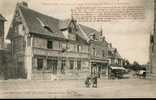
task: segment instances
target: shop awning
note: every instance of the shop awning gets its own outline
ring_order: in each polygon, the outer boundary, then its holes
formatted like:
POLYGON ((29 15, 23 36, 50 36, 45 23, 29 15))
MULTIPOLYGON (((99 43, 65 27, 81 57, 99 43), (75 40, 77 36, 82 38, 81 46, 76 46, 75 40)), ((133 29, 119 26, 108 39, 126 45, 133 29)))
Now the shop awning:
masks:
POLYGON ((121 67, 111 66, 111 69, 116 69, 123 70, 127 70, 123 67, 121 67))
POLYGON ((91 62, 96 63, 108 63, 108 60, 98 59, 91 59, 91 62))

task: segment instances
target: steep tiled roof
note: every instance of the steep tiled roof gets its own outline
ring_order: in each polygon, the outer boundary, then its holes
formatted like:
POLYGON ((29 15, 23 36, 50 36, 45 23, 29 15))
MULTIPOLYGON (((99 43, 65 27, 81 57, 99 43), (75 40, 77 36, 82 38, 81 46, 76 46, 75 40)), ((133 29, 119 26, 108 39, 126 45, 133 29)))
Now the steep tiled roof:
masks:
POLYGON ((80 25, 80 26, 83 30, 88 36, 92 34, 93 33, 95 33, 96 36, 99 32, 98 31, 94 29, 81 24, 80 25))
POLYGON ((35 33, 38 34, 51 36, 54 37, 65 38, 63 34, 61 32, 59 28, 59 20, 55 18, 45 15, 30 9, 26 7, 20 6, 19 7, 22 13, 27 25, 29 29, 30 34, 31 33, 35 33), (46 26, 47 28, 44 27, 46 26), (50 28, 50 32, 49 30, 50 28))
POLYGON ((60 20, 59 23, 59 29, 66 29, 69 25, 71 21, 71 19, 68 19, 64 20, 60 20))
MULTIPOLYGON (((61 29, 65 29, 68 28, 69 25, 71 21, 71 19, 61 20, 60 20, 56 18, 54 18, 50 16, 48 16, 33 10, 23 6, 18 5, 20 6, 18 6, 26 22, 27 27, 28 25, 29 32, 35 34, 42 35, 46 36, 45 35, 53 37, 64 38, 65 40, 65 38, 61 30, 61 29), (45 27, 46 25, 46 29, 45 27)), ((81 24, 77 23, 77 32, 75 32, 78 36, 87 41, 89 40, 89 36, 93 34, 95 34, 97 37, 99 34, 99 32, 98 31, 94 29, 81 24)), ((11 34, 10 31, 11 33, 11 29, 10 27, 9 33, 11 34)), ((102 42, 98 43, 98 44, 102 44, 100 43, 102 42)))
MULTIPOLYGON (((27 24, 30 33, 41 35, 61 38, 66 39, 63 34, 61 30, 61 29, 65 29, 68 28, 69 25, 71 21, 71 19, 64 20, 60 20, 49 16, 45 15, 33 10, 26 7, 20 6, 19 7, 19 8, 23 16, 25 21, 26 21, 26 26, 27 24)), ((94 29, 81 24, 77 23, 77 31, 75 32, 78 36, 87 41, 89 40, 90 35, 96 34, 95 35, 98 37, 100 35, 98 31, 94 29)), ((93 41, 98 45, 103 45, 104 41, 93 41)), ((11 27, 10 28, 10 29, 8 33, 9 34, 13 33, 13 31, 11 27)), ((117 51, 116 57, 121 57, 119 53, 117 51)), ((3 16, 2 18, 0 14, 0 19, 4 18, 3 16)), ((105 41, 106 45, 108 44, 107 41, 105 41)), ((108 48, 112 50, 115 48, 108 48)))
POLYGON ((98 41, 94 41, 93 43, 100 46, 105 46, 106 48, 108 44, 107 41, 103 41, 97 40, 98 41))

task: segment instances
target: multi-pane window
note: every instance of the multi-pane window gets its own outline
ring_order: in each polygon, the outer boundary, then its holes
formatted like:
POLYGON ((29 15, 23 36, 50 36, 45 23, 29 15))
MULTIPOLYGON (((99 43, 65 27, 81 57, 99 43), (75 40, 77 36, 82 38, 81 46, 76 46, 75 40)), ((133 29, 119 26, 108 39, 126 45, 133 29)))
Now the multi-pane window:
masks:
POLYGON ((47 62, 47 70, 50 70, 53 74, 57 74, 57 72, 58 60, 52 59, 48 59, 47 62))
POLYGON ((57 69, 58 61, 56 60, 52 60, 52 70, 53 74, 57 74, 57 69))
POLYGON ((77 70, 81 70, 81 61, 79 59, 77 62, 77 70))
POLYGON ((47 42, 47 47, 48 49, 52 49, 53 47, 53 42, 49 40, 47 42))
POLYGON ((37 68, 38 70, 42 70, 43 66, 43 59, 42 58, 38 58, 37 61, 37 68))
POLYGON ((74 69, 74 60, 70 60, 70 69, 74 69))
POLYGON ((57 74, 57 72, 58 60, 54 59, 47 59, 47 70, 48 70, 54 74, 57 74))

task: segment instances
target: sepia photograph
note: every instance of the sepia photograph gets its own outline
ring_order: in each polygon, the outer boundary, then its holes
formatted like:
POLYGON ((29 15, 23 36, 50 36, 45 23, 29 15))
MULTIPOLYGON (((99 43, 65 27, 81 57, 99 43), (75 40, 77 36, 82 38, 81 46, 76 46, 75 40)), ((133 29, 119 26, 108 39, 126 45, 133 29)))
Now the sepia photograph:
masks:
POLYGON ((47 98, 53 99, 60 98, 156 98, 156 21, 156 0, 77 0, 1 0, 0 3, 0 99, 47 98))

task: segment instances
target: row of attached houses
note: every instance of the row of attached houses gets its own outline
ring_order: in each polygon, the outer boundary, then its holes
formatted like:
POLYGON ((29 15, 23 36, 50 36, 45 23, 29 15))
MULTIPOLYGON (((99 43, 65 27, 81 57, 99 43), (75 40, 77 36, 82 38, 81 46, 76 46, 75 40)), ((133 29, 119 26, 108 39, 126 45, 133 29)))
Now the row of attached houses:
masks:
POLYGON ((85 78, 87 75, 99 73, 103 76, 107 76, 108 72, 108 67, 111 65, 117 65, 122 66, 122 58, 118 52, 117 49, 113 48, 111 44, 107 42, 104 36, 102 36, 102 31, 98 31, 94 29, 78 23, 74 18, 63 20, 57 19, 43 14, 33 10, 28 7, 27 3, 23 2, 17 4, 13 19, 9 29, 7 37, 11 42, 9 51, 10 49, 11 60, 7 63, 10 63, 8 67, 8 78, 10 77, 32 79, 66 79, 64 78, 76 79, 85 78), (10 72, 12 68, 15 72, 10 72))

